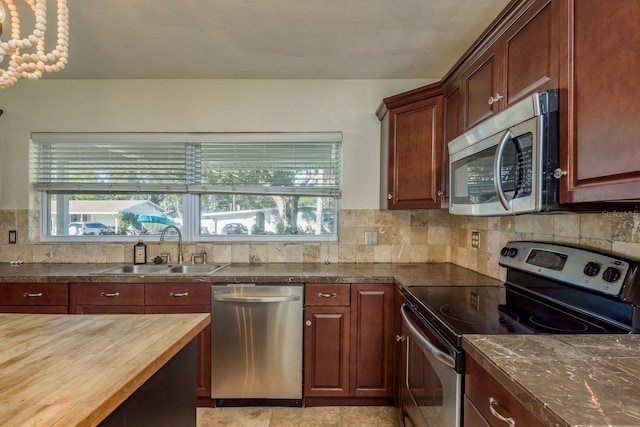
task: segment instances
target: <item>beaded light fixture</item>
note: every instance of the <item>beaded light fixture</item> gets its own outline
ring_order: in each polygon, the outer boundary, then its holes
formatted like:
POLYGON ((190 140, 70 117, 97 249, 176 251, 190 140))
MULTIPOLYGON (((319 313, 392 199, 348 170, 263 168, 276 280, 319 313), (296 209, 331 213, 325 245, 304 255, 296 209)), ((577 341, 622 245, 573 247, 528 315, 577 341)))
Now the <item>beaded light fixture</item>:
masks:
POLYGON ((34 28, 30 34, 20 35, 20 16, 14 0, 0 0, 0 89, 13 85, 19 78, 34 80, 41 78, 44 73, 57 72, 64 68, 68 61, 69 33, 69 13, 66 0, 57 0, 57 44, 50 52, 45 52, 45 41, 47 10, 47 0, 23 0, 33 12, 35 19, 34 28), (7 25, 5 21, 10 17, 10 37, 3 36, 3 26, 6 32, 7 25))

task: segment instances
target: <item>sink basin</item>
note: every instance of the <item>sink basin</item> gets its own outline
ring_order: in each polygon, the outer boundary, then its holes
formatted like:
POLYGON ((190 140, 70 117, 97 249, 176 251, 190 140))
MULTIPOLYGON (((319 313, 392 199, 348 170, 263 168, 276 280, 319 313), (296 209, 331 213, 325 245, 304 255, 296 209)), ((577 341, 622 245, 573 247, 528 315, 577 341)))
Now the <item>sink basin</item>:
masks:
POLYGON ((169 266, 168 273, 174 274, 199 275, 205 275, 212 274, 218 271, 227 265, 211 264, 186 264, 182 265, 169 266))
POLYGON ((151 265, 143 264, 141 265, 125 265, 104 270, 94 273, 96 274, 115 275, 126 274, 130 275, 141 274, 158 274, 167 271, 167 265, 151 265))
POLYGON ((147 275, 151 274, 160 275, 208 275, 214 273, 227 266, 224 264, 204 264, 164 265, 157 265, 145 264, 143 265, 124 265, 103 270, 92 273, 98 275, 147 275))

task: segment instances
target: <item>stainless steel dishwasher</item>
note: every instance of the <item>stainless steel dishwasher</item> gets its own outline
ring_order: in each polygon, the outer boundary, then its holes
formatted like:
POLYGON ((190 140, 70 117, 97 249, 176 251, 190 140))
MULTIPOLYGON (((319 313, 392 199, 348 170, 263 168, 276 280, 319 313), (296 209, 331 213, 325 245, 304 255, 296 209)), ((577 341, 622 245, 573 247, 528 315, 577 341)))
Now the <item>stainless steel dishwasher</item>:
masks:
POLYGON ((302 406, 302 390, 303 296, 304 288, 302 284, 282 283, 245 283, 239 284, 213 284, 212 289, 212 338, 211 342, 212 352, 212 396, 218 406, 269 405, 292 406, 302 406))

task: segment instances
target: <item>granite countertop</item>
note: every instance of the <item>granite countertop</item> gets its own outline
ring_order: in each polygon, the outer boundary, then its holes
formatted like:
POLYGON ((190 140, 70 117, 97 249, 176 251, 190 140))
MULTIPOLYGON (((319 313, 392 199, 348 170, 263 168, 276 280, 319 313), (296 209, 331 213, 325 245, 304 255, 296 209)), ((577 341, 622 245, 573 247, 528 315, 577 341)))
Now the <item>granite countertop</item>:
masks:
POLYGON ((7 264, 0 265, 0 283, 29 283, 56 282, 60 283, 97 282, 116 282, 121 283, 152 282, 262 282, 275 281, 313 283, 394 283, 405 286, 428 285, 503 285, 500 281, 456 265, 448 263, 418 264, 314 264, 271 263, 269 264, 231 264, 211 275, 151 274, 106 275, 94 273, 123 264, 23 264, 15 267, 7 264))
POLYGON ((7 427, 16 426, 61 426, 96 425, 114 410, 211 322, 209 314, 118 315, 62 315, 0 314, 0 363, 2 370, 0 377, 0 425, 7 427))
POLYGON ((463 341, 463 346, 468 355, 472 357, 540 418, 551 426, 640 426, 640 335, 634 335, 466 335, 463 341))

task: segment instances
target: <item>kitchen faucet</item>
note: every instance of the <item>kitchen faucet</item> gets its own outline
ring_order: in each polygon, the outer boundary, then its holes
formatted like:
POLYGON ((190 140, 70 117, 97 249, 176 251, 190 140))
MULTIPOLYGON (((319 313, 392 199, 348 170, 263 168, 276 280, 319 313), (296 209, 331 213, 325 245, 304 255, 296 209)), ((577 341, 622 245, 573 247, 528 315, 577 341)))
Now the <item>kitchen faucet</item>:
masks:
POLYGON ((160 242, 164 242, 164 236, 168 229, 172 228, 176 230, 179 239, 178 244, 179 251, 178 256, 178 263, 181 264, 183 263, 182 244, 182 236, 180 231, 177 227, 173 225, 169 225, 162 230, 160 237, 160 242))

